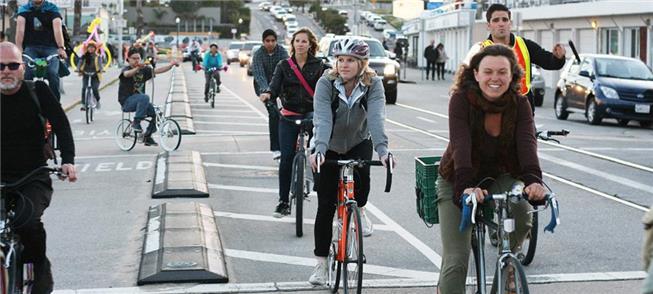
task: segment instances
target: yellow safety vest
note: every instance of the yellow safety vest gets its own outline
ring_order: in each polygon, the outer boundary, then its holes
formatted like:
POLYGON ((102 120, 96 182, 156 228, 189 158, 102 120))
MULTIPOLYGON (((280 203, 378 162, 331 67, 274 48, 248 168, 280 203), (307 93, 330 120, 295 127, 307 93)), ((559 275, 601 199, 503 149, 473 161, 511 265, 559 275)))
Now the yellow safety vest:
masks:
MULTIPOLYGON (((521 80, 521 94, 526 95, 530 91, 531 85, 531 68, 530 57, 529 52, 523 38, 515 36, 515 43, 512 49, 515 53, 518 62, 524 72, 524 75, 521 80)), ((488 40, 483 41, 481 45, 483 47, 489 46, 494 44, 493 40, 486 39, 488 40)))

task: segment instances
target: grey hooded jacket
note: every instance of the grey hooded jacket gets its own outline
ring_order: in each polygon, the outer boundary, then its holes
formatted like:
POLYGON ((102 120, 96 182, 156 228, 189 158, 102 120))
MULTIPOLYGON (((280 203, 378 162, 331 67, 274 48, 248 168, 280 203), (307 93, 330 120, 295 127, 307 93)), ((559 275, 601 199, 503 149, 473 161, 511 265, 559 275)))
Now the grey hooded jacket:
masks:
POLYGON ((327 74, 318 79, 314 99, 314 135, 315 151, 324 154, 329 150, 344 154, 363 141, 371 137, 374 148, 380 157, 388 154, 388 138, 384 131, 385 111, 385 95, 381 78, 374 77, 371 84, 367 90, 367 110, 360 106, 362 96, 358 97, 351 107, 342 98, 338 97, 339 105, 336 111, 335 127, 333 123, 331 104, 332 91, 338 91, 333 84, 333 78, 327 74))

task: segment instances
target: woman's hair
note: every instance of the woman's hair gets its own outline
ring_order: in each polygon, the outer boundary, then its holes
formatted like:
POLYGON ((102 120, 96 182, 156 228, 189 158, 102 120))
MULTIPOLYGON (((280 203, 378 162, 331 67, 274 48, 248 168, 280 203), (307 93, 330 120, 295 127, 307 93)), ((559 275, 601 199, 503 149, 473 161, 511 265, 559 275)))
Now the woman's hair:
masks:
MULTIPOLYGON (((359 68, 359 73, 358 71, 357 79, 361 81, 365 86, 370 86, 372 83, 372 79, 375 75, 376 77, 376 73, 373 69, 369 68, 369 60, 361 60, 353 57, 351 57, 355 59, 358 64, 359 68)), ((338 71, 338 62, 336 57, 335 66, 329 71, 328 75, 330 79, 336 79, 341 75, 338 71)))
POLYGON ((450 88, 450 94, 452 94, 469 90, 480 90, 478 83, 475 78, 474 72, 478 71, 481 61, 488 56, 502 56, 507 58, 510 64, 510 68, 512 77, 508 91, 512 91, 515 96, 520 96, 521 79, 523 75, 523 71, 518 63, 513 50, 505 45, 499 44, 489 45, 485 47, 471 58, 469 65, 461 65, 456 74, 454 85, 450 88))
POLYGON ((319 46, 317 42, 317 39, 315 35, 310 29, 306 27, 302 27, 292 35, 291 46, 291 55, 295 54, 294 42, 296 38, 297 35, 303 33, 307 35, 308 37, 309 44, 308 53, 311 55, 315 56, 319 46))

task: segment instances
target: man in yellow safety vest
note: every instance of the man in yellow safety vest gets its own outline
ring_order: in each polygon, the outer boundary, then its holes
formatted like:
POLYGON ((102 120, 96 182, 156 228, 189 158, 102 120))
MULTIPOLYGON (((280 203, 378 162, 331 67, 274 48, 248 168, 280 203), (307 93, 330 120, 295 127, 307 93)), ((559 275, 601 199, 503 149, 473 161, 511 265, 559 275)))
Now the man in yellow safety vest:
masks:
POLYGON ((531 64, 535 64, 547 70, 559 70, 564 66, 566 50, 560 43, 555 44, 553 48, 552 53, 544 49, 536 43, 528 39, 515 35, 511 33, 511 12, 507 7, 501 4, 492 4, 488 9, 486 13, 486 18, 490 34, 487 39, 472 46, 463 63, 468 64, 472 57, 484 47, 497 43, 513 48, 519 63, 524 71, 524 75, 521 82, 521 94, 527 96, 534 112, 534 95, 531 89, 531 64))

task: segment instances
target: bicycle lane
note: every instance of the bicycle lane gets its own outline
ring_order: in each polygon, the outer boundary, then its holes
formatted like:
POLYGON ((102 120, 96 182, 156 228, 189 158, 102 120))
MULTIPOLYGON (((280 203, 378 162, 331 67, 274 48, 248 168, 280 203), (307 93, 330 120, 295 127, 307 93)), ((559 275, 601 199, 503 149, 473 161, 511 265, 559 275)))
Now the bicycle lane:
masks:
MULTIPOLYGON (((151 197, 152 181, 156 156, 161 150, 157 147, 146 147, 139 143, 131 152, 120 151, 114 140, 115 126, 121 118, 120 106, 117 100, 118 83, 108 84, 100 92, 103 107, 95 113, 95 120, 90 124, 86 124, 83 112, 79 111, 78 102, 81 84, 81 77, 77 83, 68 83, 62 102, 69 105, 67 113, 74 136, 76 148, 76 164, 79 180, 75 183, 62 182, 54 180, 54 193, 52 201, 44 216, 44 221, 48 235, 48 255, 52 262, 56 289, 71 289, 91 287, 125 287, 134 285, 138 268, 142 238, 141 230, 146 221, 147 211, 152 202, 151 197)), ((162 103, 168 93, 170 84, 170 73, 157 75, 155 82, 156 103, 162 103)), ((118 68, 105 77, 105 81, 111 80, 111 73, 117 78, 118 68)), ((152 84, 147 83, 147 90, 150 95, 152 84)))

